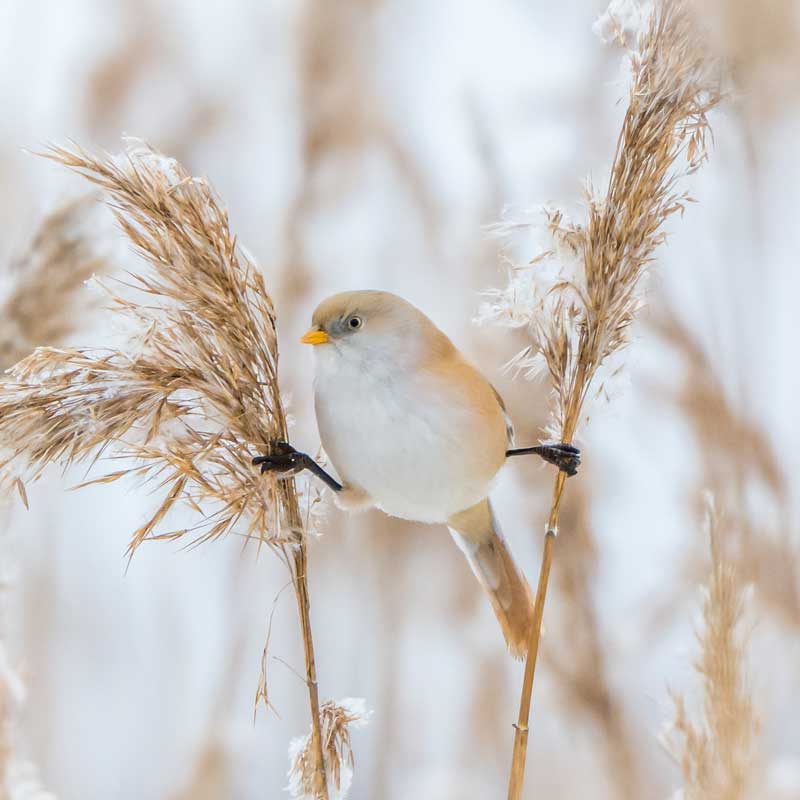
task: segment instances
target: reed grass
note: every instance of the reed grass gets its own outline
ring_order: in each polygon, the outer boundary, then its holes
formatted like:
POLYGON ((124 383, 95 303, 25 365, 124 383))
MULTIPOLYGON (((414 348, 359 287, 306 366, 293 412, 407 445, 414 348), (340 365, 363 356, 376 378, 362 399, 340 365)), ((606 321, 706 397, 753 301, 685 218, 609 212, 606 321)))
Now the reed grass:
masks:
POLYGON ((379 150, 396 171, 418 210, 426 239, 432 252, 437 253, 436 242, 441 224, 440 215, 429 179, 414 153, 387 118, 382 91, 375 75, 374 65, 379 23, 383 4, 380 0, 345 0, 334 6, 304 5, 298 27, 300 52, 299 89, 302 116, 301 173, 297 192, 288 210, 285 227, 286 260, 291 269, 286 270, 284 291, 287 296, 302 296, 307 291, 311 277, 311 257, 305 237, 307 227, 314 216, 329 210, 330 202, 341 203, 341 189, 333 194, 323 191, 320 177, 326 165, 337 165, 345 189, 352 181, 353 164, 373 150, 379 150))
POLYGON ((695 667, 702 680, 703 700, 701 720, 694 722, 690 719, 683 696, 675 695, 675 719, 664 743, 682 769, 684 800, 745 800, 760 783, 756 781, 755 744, 759 729, 746 672, 746 634, 742 631, 746 606, 746 588, 739 570, 723 556, 721 545, 724 527, 715 510, 713 502, 709 500, 705 529, 710 543, 711 567, 703 604, 703 627, 698 635, 700 654, 695 667))
MULTIPOLYGON (((92 234, 94 197, 83 197, 65 204, 43 218, 24 253, 10 262, 4 276, 7 287, 0 311, 0 369, 5 370, 39 344, 60 342, 75 332, 92 304, 84 283, 94 275, 108 272, 110 265, 104 254, 100 252, 92 234)), ((5 609, 7 592, 13 591, 13 581, 8 577, 11 560, 7 545, 8 523, 7 514, 3 513, 0 523, 0 549, 2 553, 0 576, 0 800, 13 800, 23 794, 31 800, 52 800, 53 796, 40 786, 35 766, 22 757, 18 731, 28 696, 20 671, 14 667, 5 646, 6 628, 5 609)))
MULTIPOLYGON (((656 0, 646 25, 629 56, 632 74, 628 103, 604 193, 589 186, 586 194, 587 218, 584 224, 574 224, 559 210, 546 211, 546 225, 554 245, 513 278, 507 290, 496 293, 487 315, 514 325, 526 324, 533 341, 515 360, 516 366, 530 374, 543 361, 553 384, 553 421, 549 432, 563 443, 573 441, 589 394, 598 388, 598 371, 627 344, 630 327, 640 305, 640 283, 664 238, 663 225, 672 216, 683 211, 690 197, 678 188, 680 178, 697 170, 707 157, 708 113, 720 100, 719 69, 695 23, 688 0, 656 0)), ((531 634, 517 722, 508 794, 509 800, 520 800, 523 786, 533 684, 544 606, 566 476, 560 471, 554 487, 546 531, 531 634)))
POLYGON ((0 369, 6 369, 30 353, 35 347, 45 344, 59 344, 75 332, 93 303, 93 296, 84 290, 85 284, 92 276, 107 273, 111 267, 106 256, 99 249, 92 233, 94 197, 83 197, 67 203, 45 216, 24 253, 12 261, 5 276, 9 286, 0 309, 0 369))
MULTIPOLYGON (((781 454, 764 422, 741 402, 735 402, 723 384, 716 361, 672 308, 665 308, 651 317, 652 330, 680 357, 685 376, 678 386, 655 385, 653 394, 677 410, 690 425, 700 460, 701 475, 700 484, 710 490, 726 510, 726 535, 722 544, 725 558, 735 564, 744 579, 755 586, 755 598, 774 620, 793 631, 800 630, 800 535, 792 511, 792 494, 790 478, 781 464, 781 454), (760 500, 756 506, 753 501, 755 491, 760 500)), ((693 505, 698 508, 701 502, 695 496, 693 505)))
POLYGON ((258 475, 250 459, 268 450, 273 440, 287 438, 286 416, 277 380, 278 352, 275 311, 260 272, 230 231, 227 214, 207 182, 189 175, 180 164, 143 144, 131 142, 122 157, 94 156, 80 149, 52 148, 44 155, 80 174, 102 190, 123 232, 150 268, 108 292, 112 312, 131 328, 125 348, 40 348, 11 368, 9 380, 0 385, 0 438, 7 453, 1 467, 18 481, 37 478, 48 465, 110 460, 120 467, 86 484, 112 482, 127 476, 151 483, 162 499, 148 520, 131 536, 129 555, 147 539, 187 540, 194 545, 237 530, 274 550, 290 571, 300 618, 312 731, 310 739, 314 798, 328 800, 320 723, 320 706, 310 616, 307 546, 295 483, 258 475), (179 503, 196 513, 191 527, 163 530, 171 511, 179 503))
MULTIPOLYGON (((772 669, 760 662, 759 672, 768 675, 772 706, 763 706, 774 713, 769 737, 765 737, 776 755, 787 756, 786 742, 794 727, 784 698, 791 697, 789 682, 780 685, 773 681, 779 674, 791 678, 785 665, 791 657, 790 644, 800 625, 800 559, 797 550, 797 529, 794 521, 791 528, 782 509, 787 506, 786 493, 793 494, 790 473, 780 474, 787 458, 791 461, 791 443, 776 439, 768 416, 757 414, 736 402, 736 398, 722 385, 731 386, 730 364, 723 365, 700 348, 689 328, 677 334, 686 335, 686 343, 674 342, 687 373, 660 372, 658 397, 675 404, 666 410, 662 425, 684 432, 688 422, 695 446, 683 453, 686 470, 680 470, 682 476, 699 467, 700 479, 692 479, 689 491, 693 511, 698 508, 699 487, 711 486, 726 512, 717 542, 718 557, 736 571, 738 582, 754 582, 754 601, 763 604, 759 610, 774 615, 764 621, 772 634, 783 637, 769 655, 775 658, 772 669), (773 632, 769 626, 771 620, 785 627, 773 632), (676 378, 682 380, 674 395, 676 378)), ((580 796, 601 793, 605 787, 599 767, 605 754, 613 765, 614 719, 618 718, 623 699, 631 712, 628 722, 637 734, 635 723, 648 717, 648 701, 637 702, 637 692, 650 685, 653 670, 663 663, 664 627, 650 624, 651 608, 639 606, 630 609, 630 617, 620 619, 616 614, 612 628, 616 635, 607 640, 602 622, 602 613, 592 595, 592 567, 598 554, 592 551, 590 511, 595 499, 583 489, 605 481, 592 468, 591 449, 584 455, 588 473, 582 474, 577 484, 573 480, 559 512, 559 525, 565 535, 555 539, 551 594, 561 602, 548 607, 545 625, 550 629, 544 634, 539 672, 551 677, 557 697, 547 699, 561 720, 558 731, 546 725, 537 731, 531 746, 541 746, 549 756, 540 766, 532 755, 534 769, 528 784, 535 782, 538 795, 554 799, 575 796, 574 786, 583 782, 584 790, 580 796), (630 659, 629 667, 640 664, 648 677, 634 668, 619 693, 613 692, 619 677, 609 669, 630 659), (578 753, 572 747, 561 748, 558 737, 562 726, 577 736, 578 753), (579 764, 594 767, 590 774, 577 776, 583 769, 573 770, 579 764), (596 737, 587 733, 589 727, 598 732, 596 737), (593 791, 586 791, 586 784, 591 783, 593 791), (646 631, 646 641, 637 637, 646 631)), ((487 772, 490 780, 497 732, 497 703, 504 693, 510 665, 504 662, 504 654, 488 648, 471 602, 473 593, 462 591, 461 582, 467 578, 443 573, 443 579, 431 591, 445 595, 443 613, 452 614, 452 602, 462 609, 456 621, 463 628, 456 637, 469 648, 470 671, 477 681, 460 702, 447 704, 454 722, 465 720, 465 703, 467 708, 481 702, 468 716, 467 733, 456 736, 452 747, 446 747, 437 760, 443 762, 436 790, 431 781, 410 782, 410 773, 426 773, 429 759, 419 757, 421 749, 435 742, 422 741, 416 702, 404 707, 396 689, 412 678, 421 688, 437 680, 433 673, 423 682, 418 674, 420 641, 414 619, 414 636, 399 636, 399 619, 408 614, 406 585, 397 576, 404 548, 420 546, 424 559, 425 547, 404 537, 383 546, 387 526, 367 519, 368 542, 347 550, 354 570, 367 576, 378 592, 370 597, 369 627, 379 620, 376 643, 374 636, 368 649, 381 656, 372 660, 370 670, 388 669, 382 683, 379 746, 373 748, 371 758, 380 759, 380 764, 370 764, 372 787, 367 793, 373 799, 398 791, 413 795, 412 787, 423 785, 431 791, 417 791, 424 800, 434 797, 462 798, 491 794, 480 790, 480 779, 487 772), (374 548, 381 547, 377 555, 386 562, 375 578, 374 548)), ((290 94, 297 93, 302 108, 302 177, 297 178, 309 187, 300 190, 310 199, 299 203, 297 234, 301 238, 296 257, 290 248, 286 260, 288 282, 297 276, 290 270, 313 254, 307 243, 315 236, 326 236, 326 226, 316 226, 334 206, 341 205, 340 193, 326 193, 326 188, 338 182, 329 180, 362 158, 368 158, 376 146, 370 135, 360 133, 373 120, 352 115, 353 105, 343 93, 354 92, 354 100, 362 104, 370 97, 370 77, 373 73, 382 81, 381 69, 387 67, 380 43, 384 32, 379 29, 365 31, 363 21, 371 4, 367 2, 348 4, 362 9, 338 15, 307 4, 301 12, 303 25, 315 25, 313 36, 302 30, 300 40, 288 55, 299 71, 288 76, 290 94), (362 40, 369 49, 353 58, 352 54, 362 40), (316 57, 315 69, 305 69, 316 57), (357 61, 351 75, 348 66, 357 61)), ((785 138, 788 132, 775 113, 788 116, 794 113, 799 71, 795 69, 800 48, 790 46, 796 44, 796 7, 792 0, 768 0, 764 5, 745 0, 695 0, 694 5, 711 11, 712 38, 717 39, 726 57, 732 57, 737 99, 747 106, 757 137, 752 147, 760 161, 753 165, 754 177, 763 182, 744 188, 736 182, 740 177, 739 153, 730 161, 725 175, 715 175, 708 191, 739 196, 744 203, 750 195, 756 222, 765 225, 762 235, 769 238, 764 258, 769 260, 777 239, 778 246, 792 235, 773 223, 792 195, 774 191, 782 186, 779 176, 769 170, 773 158, 787 155, 785 138)), ((90 67, 88 59, 110 67, 105 76, 100 69, 78 71, 88 76, 90 83, 75 79, 75 70, 69 70, 70 78, 64 85, 53 87, 65 92, 64 102, 88 119, 96 132, 119 130, 120 114, 137 110, 142 92, 150 98, 147 88, 153 81, 173 85, 176 71, 189 80, 189 95, 197 101, 198 86, 192 86, 192 36, 177 37, 184 40, 180 53, 170 45, 165 60, 161 45, 166 21, 154 5, 140 9, 136 3, 128 3, 135 16, 119 41, 116 33, 96 53, 81 52, 82 66, 90 67), (82 112, 79 103, 87 102, 82 112)), ((51 675, 42 683, 43 694, 31 696, 28 702, 31 720, 24 724, 33 746, 45 755, 50 770, 47 776, 74 780, 75 768, 59 771, 55 757, 64 758, 63 716, 71 707, 66 702, 71 696, 63 692, 69 664, 64 653, 45 648, 46 637, 34 648, 24 648, 38 679, 51 675), (48 710, 39 710, 49 699, 56 701, 48 710)), ((36 583, 25 574, 35 563, 21 562, 24 578, 20 583, 31 595, 23 598, 29 623, 36 616, 31 609, 34 603, 53 609, 63 601, 63 589, 69 595, 80 576, 65 571, 57 552, 49 552, 49 583, 40 578, 36 583)), ((679 580, 659 580, 658 601, 663 601, 664 619, 675 620, 676 609, 683 609, 702 573, 707 573, 705 544, 695 530, 683 551, 690 567, 691 593, 684 575, 679 580)), ((181 797, 229 797, 231 787, 219 781, 224 755, 215 744, 199 748, 198 771, 181 797)), ((49 278, 39 288, 32 288, 24 304, 36 313, 25 313, 25 319, 32 325, 50 322, 53 314, 65 309, 65 319, 80 320, 83 298, 78 306, 52 292, 52 302, 41 291, 52 286, 49 278)), ((0 313, 0 330, 11 330, 8 340, 11 355, 3 355, 3 368, 26 356, 37 345, 61 346, 63 339, 57 332, 21 337, 14 324, 11 307, 0 313)), ((170 113, 166 126, 155 120, 160 141, 170 143, 168 152, 196 152, 196 128, 183 123, 195 120, 190 112, 186 121, 181 110, 185 106, 195 110, 197 102, 179 102, 177 122, 170 113)), ((334 263, 307 264, 307 271, 298 273, 303 279, 292 285, 295 295, 286 294, 278 308, 282 327, 287 325, 287 298, 291 305, 290 313, 300 307, 300 294, 318 290, 317 281, 330 281, 340 275, 334 263)), ((520 131, 500 115, 480 113, 480 120, 490 145, 495 146, 499 166, 516 163, 516 148, 506 137, 520 131)), ((670 793, 662 791, 663 771, 647 761, 649 736, 632 736, 634 762, 644 780, 639 793, 667 797, 670 793)), ((251 114, 228 114, 224 135, 206 143, 213 149, 235 142, 251 142, 253 124, 251 114)), ((389 52, 389 61, 397 71, 391 85, 399 88, 399 106, 393 97, 371 99, 375 103, 383 99, 402 114, 407 92, 415 80, 413 69, 417 65, 393 59, 389 52)), ((597 111, 597 100, 585 92, 580 103, 572 102, 567 84, 556 112, 574 111, 575 119, 589 119, 597 111)), ((497 45, 492 40, 496 31, 504 31, 493 23, 484 34, 471 42, 475 59, 495 58, 497 45)), ((25 206, 27 185, 9 167, 4 156, 1 163, 10 198, 16 198, 20 208, 25 206)), ((514 391, 520 393, 518 412, 525 408, 530 432, 530 420, 544 417, 539 413, 539 386, 534 395, 535 408, 531 405, 531 392, 524 402, 525 384, 521 381, 514 391)), ((262 48, 270 57, 266 60, 252 57, 250 66, 269 71, 279 90, 287 78, 280 71, 276 75, 273 48, 262 48)), ((694 707, 688 695, 683 708, 691 726, 709 737, 702 705, 694 707)), ((573 260, 583 258, 579 241, 574 247, 565 239, 554 243, 568 274, 573 260)), ((754 244, 750 229, 734 232, 734 241, 743 245, 728 255, 741 258, 743 266, 746 249, 754 244)), ((460 117, 442 116, 452 124, 453 135, 437 145, 436 139, 431 141, 431 155, 436 156, 463 128, 460 117)), ((600 369, 583 408, 588 409, 602 375, 611 372, 616 364, 606 361, 600 369)), ((743 386, 768 396, 775 388, 754 383, 746 372, 739 375, 743 386)), ((495 193, 484 191, 484 196, 506 197, 516 184, 504 182, 500 173, 495 193)), ((0 699, 14 716, 19 714, 18 705, 10 699, 15 693, 6 691, 0 680, 0 699)), ((601 543, 604 576, 614 569, 613 552, 601 543)), ((236 71, 215 73, 212 89, 237 79, 236 71)), ((627 596, 627 590, 617 585, 603 599, 604 606, 627 596)), ((635 47, 636 37, 629 29, 618 25, 619 41, 635 47)), ((540 77, 524 82, 534 93, 542 90, 552 80, 540 77)), ((415 125, 389 132, 401 146, 407 132, 415 135, 415 125)), ((328 547, 319 557, 341 561, 341 547, 328 547)), ((391 29, 388 33, 401 47, 410 30, 391 29)), ((648 497, 660 494, 661 490, 678 493, 683 484, 648 489, 648 497)), ((267 22, 271 31, 284 20, 259 14, 257 24, 267 22)), ((754 796, 774 799, 767 782, 755 788, 754 796)), ((264 197, 264 187, 255 180, 245 193, 264 197)), ((91 702, 93 694, 79 689, 74 699, 91 702)), ((240 763, 245 754, 238 747, 227 755, 240 763)), ((779 795, 786 800, 797 795, 797 784, 779 795)), ((613 511, 614 498, 610 494, 602 500, 606 511, 613 511)), ((462 182, 456 187, 465 191, 462 199, 470 203, 472 193, 462 182)), ((769 353, 780 356, 780 342, 769 342, 769 353)), ((754 279, 769 282, 769 276, 756 278, 757 260, 749 265, 754 279)), ((389 193, 413 187, 380 184, 389 193)), ((570 47, 569 36, 554 42, 560 49, 570 47)), ((385 277, 385 265, 376 265, 373 277, 385 277)), ((477 104, 484 111, 483 88, 476 91, 477 104)), ((217 91, 216 96, 236 99, 236 92, 217 91)), ((775 407, 775 403, 759 397, 759 407, 775 407)), ((169 102, 173 95, 157 92, 156 99, 169 102)), ((73 632, 79 637, 88 620, 74 620, 82 625, 73 632)), ((36 627, 28 625, 24 636, 36 636, 36 627)), ((230 732, 228 723, 217 728, 226 737, 230 732)), ((523 469, 535 481, 533 464, 523 469)), ((452 191, 453 182, 440 184, 443 191, 452 191)), ((610 779, 625 772, 624 766, 617 767, 610 779)), ((695 252, 706 252, 706 247, 719 244, 710 241, 695 252)), ((291 206, 287 210, 287 229, 291 227, 291 206)), ((165 530, 170 518, 166 516, 158 530, 165 530)), ((270 291, 276 288, 272 277, 267 278, 270 291)), ((359 258, 358 248, 345 255, 359 258)), ((0 553, 0 570, 8 564, 0 553)), ((294 11, 291 14, 294 30, 298 21, 294 11)), ((737 148, 737 143, 727 139, 727 147, 737 148)), ((323 612, 315 596, 315 612, 323 612)), ((654 332, 648 328, 642 334, 650 338, 654 332)), ((747 308, 758 298, 747 297, 747 308)), ((21 213, 6 213, 10 221, 21 213)), ((21 673, 12 658, 13 673, 21 673)), ((182 748, 180 736, 172 743, 182 748)), ((446 69, 449 55, 441 56, 446 69)), ((180 26, 185 31, 194 29, 192 25, 180 26)), ((98 780, 104 780, 98 763, 98 780)), ((547 154, 558 160, 556 150, 547 154)), ((313 769, 313 757, 305 761, 313 769)), ((621 784, 615 794, 623 796, 621 784)), ((294 126, 292 113, 286 119, 294 126)), ((546 687, 537 683, 537 693, 546 687)), ((49 611, 43 619, 53 619, 49 611)), ((217 724, 212 715, 211 729, 217 724)), ((665 453, 668 461, 674 453, 665 453)), ((91 729, 98 734, 97 723, 91 729)), ((735 269, 735 259, 728 267, 735 269)), ((687 743, 679 738, 681 748, 687 743)))

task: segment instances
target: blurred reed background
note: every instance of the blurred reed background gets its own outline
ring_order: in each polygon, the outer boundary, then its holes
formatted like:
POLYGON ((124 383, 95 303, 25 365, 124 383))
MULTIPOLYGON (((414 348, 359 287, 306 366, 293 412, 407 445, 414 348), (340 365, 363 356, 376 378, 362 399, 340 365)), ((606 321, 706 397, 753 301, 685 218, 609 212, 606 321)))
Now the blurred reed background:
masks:
MULTIPOLYGON (((297 342, 317 301, 335 290, 366 287, 393 290, 421 307, 472 356, 506 399, 521 443, 534 442, 548 419, 548 383, 515 379, 500 368, 526 343, 523 334, 472 325, 484 290, 507 282, 500 244, 484 226, 551 200, 578 209, 584 175, 605 181, 627 90, 619 52, 603 46, 590 30, 604 3, 341 0, 337 3, 116 0, 11 0, 1 7, 0 248, 4 297, 0 353, 5 368, 38 344, 119 342, 82 279, 93 272, 125 270, 136 263, 111 221, 79 198, 84 184, 22 151, 69 139, 117 152, 123 132, 141 137, 212 181, 230 210, 231 226, 262 266, 278 312, 283 391, 291 400, 294 444, 313 453, 318 443, 311 405, 311 356, 297 342)), ((798 516, 798 325, 800 12, 790 0, 715 0, 700 7, 734 78, 728 101, 714 116, 712 160, 688 184, 698 203, 670 225, 621 376, 608 384, 612 402, 593 402, 580 439, 585 465, 567 490, 534 698, 526 797, 563 798, 800 798, 800 520, 798 516), (708 490, 716 510, 706 523, 708 490)), ((21 797, 35 796, 38 781, 58 798, 278 798, 287 782, 287 742, 308 727, 301 642, 281 563, 234 536, 187 552, 169 543, 144 544, 126 572, 126 542, 159 502, 135 485, 122 483, 69 493, 85 474, 77 468, 28 487, 29 512, 17 501, 4 510, 0 538, 0 777, 21 797), (274 713, 252 709, 272 609, 268 681, 274 713)), ((350 800, 477 800, 504 796, 523 667, 507 657, 492 614, 446 532, 389 519, 374 511, 349 519, 331 507, 310 550, 312 611, 321 693, 324 698, 363 697, 373 714, 368 726, 352 735, 357 767, 350 800)), ((535 582, 553 474, 533 462, 508 464, 495 491, 498 514, 515 553, 535 582)), ((512 254, 523 261, 535 254, 535 242, 520 241, 512 254)))

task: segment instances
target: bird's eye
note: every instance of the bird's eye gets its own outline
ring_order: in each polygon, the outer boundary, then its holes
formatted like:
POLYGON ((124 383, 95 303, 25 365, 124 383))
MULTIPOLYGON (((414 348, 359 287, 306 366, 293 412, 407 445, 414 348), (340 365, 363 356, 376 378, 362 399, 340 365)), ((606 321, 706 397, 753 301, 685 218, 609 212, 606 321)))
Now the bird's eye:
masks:
POLYGON ((347 320, 347 324, 350 329, 354 330, 358 329, 362 326, 363 322, 361 318, 357 316, 352 316, 347 320))

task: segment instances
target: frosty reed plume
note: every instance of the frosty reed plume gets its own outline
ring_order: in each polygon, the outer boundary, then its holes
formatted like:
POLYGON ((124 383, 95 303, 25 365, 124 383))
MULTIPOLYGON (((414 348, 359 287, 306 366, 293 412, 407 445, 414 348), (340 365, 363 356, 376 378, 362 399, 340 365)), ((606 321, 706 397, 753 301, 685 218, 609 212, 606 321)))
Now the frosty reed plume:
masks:
POLYGON ((275 310, 259 270, 229 230, 227 214, 207 182, 189 175, 177 161, 133 140, 122 155, 96 157, 80 149, 51 148, 46 156, 84 176, 105 194, 121 228, 150 269, 131 275, 126 285, 107 290, 112 313, 126 321, 130 334, 126 345, 117 349, 41 347, 15 365, 0 389, 0 434, 5 452, 2 470, 22 488, 24 481, 37 478, 48 465, 99 461, 117 463, 119 467, 87 483, 105 483, 132 476, 150 484, 162 498, 150 517, 132 536, 128 553, 150 539, 205 541, 236 531, 271 547, 289 568, 300 614, 311 719, 308 779, 315 799, 328 800, 308 587, 308 559, 304 521, 294 481, 260 475, 250 462, 253 456, 268 451, 273 440, 287 438, 287 422, 277 380, 278 352, 275 310), (178 503, 195 514, 195 522, 187 527, 169 528, 169 514, 178 503))
MULTIPOLYGON (((604 38, 633 48, 626 53, 632 71, 628 102, 606 186, 600 190, 588 183, 585 197, 587 216, 583 222, 572 222, 561 210, 549 209, 544 213, 544 229, 551 244, 527 266, 513 271, 509 287, 492 293, 481 317, 507 325, 527 328, 531 342, 514 362, 530 375, 543 363, 552 383, 552 420, 549 433, 560 442, 573 441, 587 400, 597 382, 601 367, 627 344, 631 325, 641 302, 640 283, 659 245, 664 242, 663 224, 676 213, 682 213, 690 197, 678 186, 681 178, 696 171, 707 158, 708 113, 720 100, 720 70, 697 26, 688 0, 657 0, 649 15, 642 15, 637 3, 615 0, 595 28, 604 38), (629 30, 642 20, 642 32, 629 30)), ((532 689, 544 604, 565 481, 565 473, 559 473, 554 487, 517 724, 509 792, 509 800, 518 800, 522 791, 532 689)))

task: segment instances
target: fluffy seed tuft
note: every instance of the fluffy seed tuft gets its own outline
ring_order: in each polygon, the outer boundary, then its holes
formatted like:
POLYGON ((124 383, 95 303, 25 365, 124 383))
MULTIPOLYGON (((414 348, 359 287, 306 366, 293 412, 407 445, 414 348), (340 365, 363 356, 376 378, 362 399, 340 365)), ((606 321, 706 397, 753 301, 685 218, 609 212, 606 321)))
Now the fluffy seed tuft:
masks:
MULTIPOLYGON (((350 737, 351 731, 366 725, 371 715, 362 698, 345 698, 337 702, 331 701, 324 702, 320 709, 320 723, 325 764, 328 781, 328 793, 331 800, 345 800, 352 781, 354 760, 350 737)), ((314 763, 311 748, 312 734, 293 739, 289 748, 289 784, 287 789, 293 798, 314 800, 314 763)))

